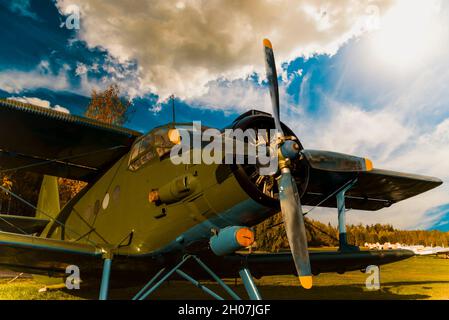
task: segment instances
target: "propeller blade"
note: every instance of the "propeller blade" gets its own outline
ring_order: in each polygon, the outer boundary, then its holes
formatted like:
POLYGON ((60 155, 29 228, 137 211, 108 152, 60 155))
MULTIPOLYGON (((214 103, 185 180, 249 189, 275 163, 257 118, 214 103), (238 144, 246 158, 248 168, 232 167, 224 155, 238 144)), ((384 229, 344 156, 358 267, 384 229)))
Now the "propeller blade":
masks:
MULTIPOLYGON (((280 203, 284 220, 285 228, 297 272, 298 272, 300 282, 303 287, 307 289, 311 288, 313 283, 307 243, 307 239, 300 199, 295 181, 294 181, 288 164, 281 167, 281 175, 278 181, 280 203)), ((266 71, 269 86, 272 105, 272 114, 275 121, 275 126, 280 136, 283 137, 284 133, 281 126, 280 117, 279 92, 275 60, 272 45, 268 39, 264 39, 263 43, 264 47, 266 71)), ((286 159, 293 160, 298 156, 299 147, 294 141, 282 139, 280 155, 284 163, 286 159)))
POLYGON ((265 59, 266 73, 269 85, 271 99, 272 105, 272 114, 275 120, 275 126, 279 133, 283 136, 283 133, 280 120, 279 93, 277 75, 274 55, 272 45, 268 39, 264 39, 263 42, 264 47, 265 59))
POLYGON ((371 160, 367 158, 363 158, 350 155, 326 151, 312 150, 302 150, 301 152, 305 157, 308 162, 312 168, 321 170, 325 171, 346 172, 363 172, 370 171, 374 168, 371 160))
POLYGON ((302 209, 298 192, 295 181, 294 181, 289 168, 283 168, 281 171, 281 176, 278 181, 280 202, 287 236, 294 261, 301 285, 306 289, 310 289, 313 284, 310 262, 307 244, 307 238, 302 209))

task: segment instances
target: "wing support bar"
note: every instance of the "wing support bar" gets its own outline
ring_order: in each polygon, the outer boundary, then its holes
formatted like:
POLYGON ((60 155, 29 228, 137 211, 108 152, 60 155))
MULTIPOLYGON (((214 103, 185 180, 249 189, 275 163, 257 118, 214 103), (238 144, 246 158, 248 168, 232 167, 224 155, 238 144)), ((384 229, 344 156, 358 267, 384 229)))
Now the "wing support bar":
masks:
POLYGON ((253 280, 253 278, 248 268, 246 267, 242 267, 244 268, 240 269, 239 274, 243 282, 245 288, 247 292, 250 299, 251 300, 262 300, 262 298, 253 280))
POLYGON ((357 179, 355 179, 336 194, 337 203, 338 219, 339 241, 339 251, 343 252, 354 251, 359 251, 359 248, 357 246, 349 245, 347 241, 346 220, 346 215, 345 196, 346 192, 350 190, 357 182, 357 179))
MULTIPOLYGON (((185 262, 193 259, 205 271, 235 300, 241 300, 241 298, 201 260, 197 256, 191 255, 185 255, 178 264, 168 271, 164 268, 159 271, 133 298, 132 300, 144 300, 157 289, 171 276, 175 273, 182 278, 190 282, 195 286, 219 301, 225 299, 180 269, 185 262)), ((248 273, 250 280, 247 279, 247 275, 243 275, 242 278, 246 286, 246 281, 252 281, 249 271, 248 273)), ((251 298, 252 293, 248 292, 251 298)), ((253 286, 255 288, 254 283, 253 286)))

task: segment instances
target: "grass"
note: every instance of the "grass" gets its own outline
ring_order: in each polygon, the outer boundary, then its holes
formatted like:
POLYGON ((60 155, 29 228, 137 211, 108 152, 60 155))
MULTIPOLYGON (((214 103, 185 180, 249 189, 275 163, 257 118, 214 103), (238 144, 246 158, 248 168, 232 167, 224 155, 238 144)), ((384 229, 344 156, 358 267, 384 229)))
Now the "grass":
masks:
MULTIPOLYGON (((264 299, 396 299, 449 299, 449 260, 432 257, 415 257, 399 262, 381 267, 381 291, 368 291, 365 287, 365 281, 367 276, 359 271, 350 272, 343 275, 333 274, 322 274, 314 278, 314 288, 308 291, 301 288, 298 284, 297 278, 293 276, 268 276, 256 281, 261 294, 264 299)), ((81 299, 68 290, 49 290, 43 293, 38 293, 38 289, 43 286, 32 279, 18 279, 11 283, 7 283, 9 279, 1 279, 0 284, 0 299, 40 299, 44 300, 65 299, 81 299)), ((153 299, 207 299, 210 297, 187 282, 171 281, 162 286, 152 295, 153 299)), ((130 299, 140 288, 112 289, 109 298, 116 299, 130 299)), ((247 297, 240 281, 230 279, 226 281, 241 297, 247 297)), ((228 297, 215 283, 207 281, 206 285, 224 297, 228 297)), ((83 298, 96 299, 97 292, 83 292, 83 298)))
POLYGON ((39 293, 38 290, 44 286, 29 278, 20 278, 11 283, 7 283, 12 279, 0 279, 0 299, 3 300, 68 300, 81 299, 75 296, 64 290, 48 290, 48 291, 39 293))

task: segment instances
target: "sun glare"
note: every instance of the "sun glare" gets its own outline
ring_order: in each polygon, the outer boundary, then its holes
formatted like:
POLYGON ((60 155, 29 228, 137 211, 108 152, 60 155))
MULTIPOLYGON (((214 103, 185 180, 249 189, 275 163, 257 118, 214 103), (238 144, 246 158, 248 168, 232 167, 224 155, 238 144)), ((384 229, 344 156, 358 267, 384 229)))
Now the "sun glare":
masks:
POLYGON ((378 30, 372 35, 370 52, 380 61, 390 67, 394 67, 398 70, 408 70, 424 64, 428 61, 440 51, 443 44, 440 17, 440 1, 436 0, 400 0, 397 4, 379 20, 378 30))

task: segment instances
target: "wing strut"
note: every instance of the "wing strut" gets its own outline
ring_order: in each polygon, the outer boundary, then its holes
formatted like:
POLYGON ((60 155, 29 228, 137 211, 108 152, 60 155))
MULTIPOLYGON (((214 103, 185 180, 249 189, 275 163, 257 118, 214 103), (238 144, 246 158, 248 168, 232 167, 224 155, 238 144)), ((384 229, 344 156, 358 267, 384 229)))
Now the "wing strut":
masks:
MULTIPOLYGON (((193 260, 206 272, 235 300, 242 300, 239 296, 201 260, 196 255, 187 255, 182 258, 180 262, 170 269, 163 268, 139 291, 133 298, 133 300, 143 300, 156 290, 171 276, 175 273, 179 276, 190 282, 217 300, 224 300, 221 296, 202 284, 180 269, 188 260, 193 260)), ((257 291, 251 277, 251 275, 247 269, 241 269, 240 274, 245 284, 245 287, 249 286, 251 289, 247 288, 249 297, 252 299, 260 300, 260 295, 257 291)))
POLYGON ((346 214, 345 197, 345 193, 351 189, 357 181, 357 179, 353 179, 355 180, 349 184, 338 192, 336 196, 337 202, 338 219, 339 241, 339 251, 345 252, 352 251, 360 251, 359 247, 353 245, 349 245, 347 241, 346 224, 346 214))
MULTIPOLYGON (((62 222, 43 211, 38 208, 12 191, 11 191, 0 185, 0 189, 4 192, 11 194, 12 196, 26 205, 32 208, 47 217, 52 221, 58 224, 62 227, 71 232, 72 232, 80 237, 84 236, 82 235, 78 232, 68 227, 63 223, 62 222)), ((98 243, 95 242, 89 239, 86 239, 90 244, 97 248, 101 248, 98 243)))

